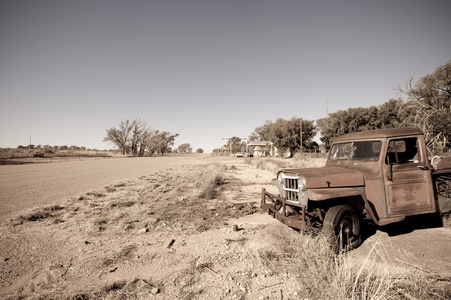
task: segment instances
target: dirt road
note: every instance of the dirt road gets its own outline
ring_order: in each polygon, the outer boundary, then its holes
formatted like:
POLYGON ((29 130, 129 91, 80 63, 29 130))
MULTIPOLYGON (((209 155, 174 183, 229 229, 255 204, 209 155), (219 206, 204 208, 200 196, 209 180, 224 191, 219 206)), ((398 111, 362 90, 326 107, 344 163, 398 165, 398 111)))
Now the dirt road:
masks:
POLYGON ((0 217, 8 217, 13 213, 24 209, 44 205, 57 204, 71 197, 76 197, 87 192, 102 189, 104 186, 122 181, 133 180, 140 176, 189 163, 202 161, 201 157, 210 158, 208 156, 191 155, 193 156, 175 156, 109 159, 78 161, 72 161, 56 163, 0 166, 0 217))

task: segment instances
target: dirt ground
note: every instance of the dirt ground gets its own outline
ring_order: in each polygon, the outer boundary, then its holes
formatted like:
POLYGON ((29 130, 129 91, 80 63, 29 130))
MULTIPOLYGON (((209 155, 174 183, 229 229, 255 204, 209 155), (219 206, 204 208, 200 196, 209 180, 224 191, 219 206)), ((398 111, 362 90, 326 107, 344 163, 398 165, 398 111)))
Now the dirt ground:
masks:
MULTIPOLYGON (((287 273, 274 273, 258 254, 263 249, 274 247, 276 234, 290 236, 300 234, 259 211, 259 203, 262 187, 275 192, 270 183, 275 174, 257 169, 239 159, 224 162, 224 176, 218 179, 217 187, 209 197, 197 194, 197 180, 209 172, 207 165, 189 165, 143 176, 133 181, 119 182, 98 191, 76 196, 63 205, 50 206, 19 213, 1 224, 0 263, 0 298, 13 299, 92 299, 96 298, 119 299, 307 299, 308 295, 302 293, 296 278, 287 273)), ((451 274, 451 228, 431 228, 396 235, 382 231, 375 231, 367 238, 362 246, 348 253, 358 266, 377 262, 381 270, 389 268, 400 274, 411 268, 445 277, 451 274)))

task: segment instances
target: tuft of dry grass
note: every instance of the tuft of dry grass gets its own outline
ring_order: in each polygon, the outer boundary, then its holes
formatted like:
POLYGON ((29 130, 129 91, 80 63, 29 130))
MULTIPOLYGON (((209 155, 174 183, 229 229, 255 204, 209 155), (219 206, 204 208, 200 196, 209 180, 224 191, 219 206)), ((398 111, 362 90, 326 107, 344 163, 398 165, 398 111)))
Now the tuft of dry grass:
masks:
POLYGON ((443 227, 447 228, 451 227, 451 213, 449 212, 447 213, 442 214, 442 221, 443 227))
POLYGON ((55 217, 59 215, 60 214, 56 213, 64 209, 64 207, 63 206, 53 205, 54 206, 50 206, 41 208, 37 208, 20 215, 16 218, 12 220, 14 226, 24 224, 22 223, 29 222, 33 222, 43 220, 48 218, 55 217))
POLYGON ((117 280, 110 283, 106 283, 103 287, 100 288, 95 291, 88 293, 79 292, 72 295, 61 297, 61 299, 76 300, 103 299, 147 299, 152 298, 153 294, 160 293, 160 290, 155 288, 154 284, 153 284, 148 280, 136 278, 131 280, 117 280))
POLYGON ((201 198, 209 200, 214 198, 216 188, 225 183, 224 174, 227 169, 226 165, 220 164, 211 164, 206 167, 200 174, 195 182, 195 188, 192 195, 197 198, 201 198))
POLYGON ((118 251, 116 251, 111 254, 106 256, 101 263, 101 265, 111 267, 126 259, 129 259, 137 249, 137 245, 132 244, 134 245, 128 245, 123 247, 118 251))

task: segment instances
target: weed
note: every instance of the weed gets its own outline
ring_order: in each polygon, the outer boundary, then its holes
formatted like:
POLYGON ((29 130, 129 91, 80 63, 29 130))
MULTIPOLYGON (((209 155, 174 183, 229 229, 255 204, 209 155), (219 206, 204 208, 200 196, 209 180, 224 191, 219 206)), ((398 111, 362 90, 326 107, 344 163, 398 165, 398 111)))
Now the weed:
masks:
POLYGON ((194 196, 199 198, 210 199, 214 198, 216 188, 220 185, 225 183, 224 174, 226 170, 227 166, 220 164, 213 164, 207 166, 203 171, 198 178, 195 183, 195 187, 194 196))
POLYGON ((443 213, 442 216, 442 221, 443 227, 447 228, 451 227, 451 213, 449 212, 447 213, 443 213))
POLYGON ((118 251, 108 256, 103 259, 102 264, 103 266, 110 267, 117 263, 122 261, 131 257, 134 251, 136 251, 137 247, 136 245, 127 245, 118 251))
POLYGON ((120 290, 128 283, 124 280, 118 280, 120 281, 116 281, 111 284, 108 284, 104 287, 102 292, 109 293, 109 292, 114 291, 120 290))
POLYGON ((108 186, 105 187, 106 192, 111 193, 115 192, 118 190, 114 187, 108 186))
POLYGON ((64 207, 62 206, 55 205, 51 206, 42 208, 38 208, 36 209, 21 215, 17 218, 13 221, 15 221, 15 225, 19 225, 24 223, 25 222, 33 222, 43 220, 52 217, 54 217, 56 212, 64 209, 64 207))
POLYGON ((132 206, 137 202, 133 201, 128 201, 120 202, 122 201, 117 201, 110 204, 111 209, 112 208, 117 208, 130 207, 132 206))
POLYGON ((95 298, 93 297, 95 296, 91 296, 86 293, 77 293, 73 295, 68 297, 67 299, 72 300, 87 300, 95 298))
POLYGON ((93 196, 97 198, 103 197, 107 196, 104 193, 95 191, 91 191, 93 192, 89 192, 85 195, 89 196, 93 196))
POLYGON ((247 164, 251 164, 252 162, 252 158, 251 157, 248 157, 244 158, 244 163, 247 164))

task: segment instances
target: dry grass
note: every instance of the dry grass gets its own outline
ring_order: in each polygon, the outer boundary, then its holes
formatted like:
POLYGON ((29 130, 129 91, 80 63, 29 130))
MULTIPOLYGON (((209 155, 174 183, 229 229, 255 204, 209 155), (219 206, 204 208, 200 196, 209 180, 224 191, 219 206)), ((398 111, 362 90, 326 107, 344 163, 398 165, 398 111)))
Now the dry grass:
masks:
POLYGON ((334 250, 330 246, 330 242, 329 237, 321 233, 315 236, 307 234, 294 234, 288 236, 282 233, 274 231, 272 235, 276 242, 276 247, 268 249, 262 249, 254 254, 256 260, 277 274, 289 274, 296 277, 302 290, 298 291, 306 298, 313 299, 387 299, 389 295, 388 288, 391 284, 391 280, 384 276, 378 278, 368 271, 362 272, 351 267, 344 256, 340 255, 336 255, 334 250))
POLYGON ((22 214, 12 220, 12 224, 16 226, 28 222, 47 220, 51 223, 69 222, 75 222, 87 233, 120 233, 131 232, 150 228, 154 229, 171 225, 175 228, 193 233, 198 233, 222 226, 224 220, 230 217, 244 215, 258 210, 254 204, 235 204, 224 201, 217 201, 217 196, 226 180, 224 176, 227 166, 222 164, 212 164, 201 167, 197 166, 191 167, 189 172, 177 172, 173 170, 163 171, 143 178, 137 183, 122 183, 112 186, 108 186, 102 191, 92 191, 71 200, 64 206, 41 207, 22 214), (190 216, 190 221, 186 222, 186 216, 190 216))
POLYGON ((226 165, 218 164, 213 164, 207 166, 196 179, 195 186, 192 196, 200 198, 209 199, 215 198, 214 197, 215 192, 216 188, 225 182, 224 173, 227 169, 226 165))
POLYGON ((75 294, 67 297, 62 295, 61 299, 74 300, 102 299, 147 299, 151 298, 153 294, 160 293, 159 289, 156 289, 154 284, 153 284, 147 280, 136 278, 128 281, 126 280, 119 280, 109 283, 107 283, 102 287, 95 291, 89 293, 81 292, 75 294))
POLYGON ((450 212, 442 214, 442 221, 443 227, 449 228, 450 226, 451 228, 451 213, 450 212))
POLYGON ((275 175, 280 169, 287 168, 315 168, 324 167, 327 158, 322 157, 318 157, 312 154, 297 154, 293 158, 289 159, 285 159, 277 157, 262 157, 246 158, 245 162, 250 164, 260 169, 266 170, 274 173, 275 175))
MULTIPOLYGON (((48 218, 55 218, 55 217, 60 215, 59 211, 63 210, 65 208, 62 206, 54 205, 52 206, 51 206, 40 208, 33 209, 21 214, 13 220, 12 221, 12 225, 15 226, 20 225, 26 222, 34 222, 44 220, 48 218)), ((54 223, 57 223, 59 219, 54 219, 54 223)))
POLYGON ((382 245, 376 244, 367 256, 365 260, 360 266, 356 266, 347 254, 337 255, 331 247, 329 237, 322 233, 316 235, 301 233, 288 234, 279 230, 272 230, 271 235, 274 240, 273 247, 267 247, 256 250, 247 254, 251 261, 271 270, 272 273, 290 277, 295 276, 300 287, 299 294, 308 299, 449 299, 451 294, 451 286, 448 280, 443 281, 440 277, 431 277, 424 273, 417 270, 406 272, 400 275, 391 274, 389 268, 381 269, 379 265, 380 261, 376 258, 385 250, 379 249, 382 245))
POLYGON ((52 159, 63 158, 67 159, 74 158, 109 158, 117 156, 117 153, 109 151, 89 150, 90 151, 74 150, 67 150, 41 149, 15 148, 0 148, 0 164, 18 164, 27 163, 38 162, 43 159, 52 159))

